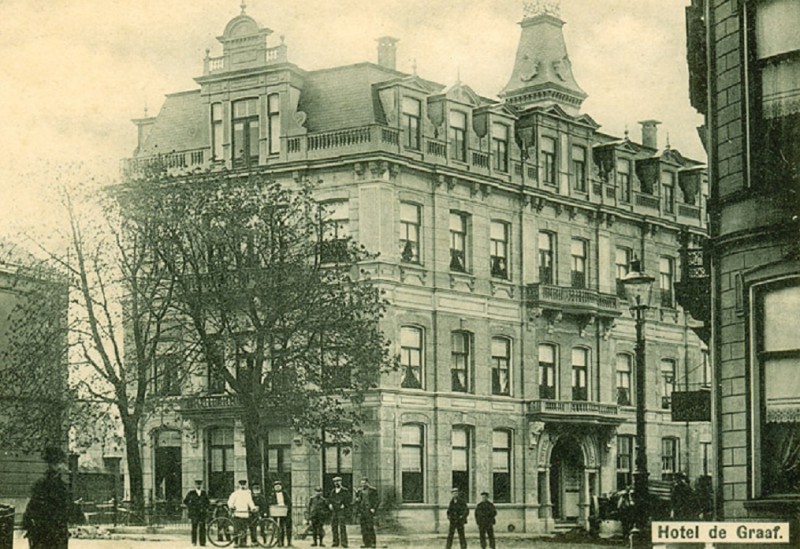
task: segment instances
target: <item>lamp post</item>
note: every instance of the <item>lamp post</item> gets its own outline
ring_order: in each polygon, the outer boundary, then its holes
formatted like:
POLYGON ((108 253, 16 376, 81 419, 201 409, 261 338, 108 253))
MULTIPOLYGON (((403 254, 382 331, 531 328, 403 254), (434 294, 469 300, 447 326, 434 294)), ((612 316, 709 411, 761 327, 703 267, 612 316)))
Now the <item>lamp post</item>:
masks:
POLYGON ((649 497, 646 434, 646 366, 645 343, 645 313, 649 307, 651 291, 654 279, 642 271, 640 261, 635 259, 631 262, 630 272, 621 279, 631 310, 635 317, 636 337, 636 441, 637 450, 636 454, 634 480, 634 502, 636 514, 636 527, 638 531, 636 546, 648 547, 650 538, 649 525, 649 497))

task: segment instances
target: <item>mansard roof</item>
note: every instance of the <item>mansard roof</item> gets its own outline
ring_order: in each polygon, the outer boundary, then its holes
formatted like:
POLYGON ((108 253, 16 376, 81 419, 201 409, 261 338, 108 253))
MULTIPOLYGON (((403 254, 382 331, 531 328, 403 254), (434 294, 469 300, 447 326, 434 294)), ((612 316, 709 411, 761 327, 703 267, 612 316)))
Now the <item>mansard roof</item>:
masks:
POLYGON ((140 156, 149 156, 159 154, 165 154, 175 151, 184 151, 203 148, 207 147, 209 142, 207 105, 201 99, 199 90, 192 90, 167 95, 164 103, 139 153, 140 156))

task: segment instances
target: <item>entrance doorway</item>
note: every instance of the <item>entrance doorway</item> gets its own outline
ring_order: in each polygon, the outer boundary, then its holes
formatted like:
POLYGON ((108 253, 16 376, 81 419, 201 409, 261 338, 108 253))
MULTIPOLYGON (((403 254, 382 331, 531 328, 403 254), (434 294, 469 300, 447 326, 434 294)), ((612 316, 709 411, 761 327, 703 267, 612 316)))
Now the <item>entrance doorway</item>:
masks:
POLYGON ((578 521, 580 514, 580 505, 583 471, 583 459, 579 442, 571 437, 560 437, 551 453, 550 466, 550 490, 553 518, 557 520, 568 521, 578 521))
POLYGON ((181 484, 182 476, 181 434, 179 431, 163 430, 157 433, 156 441, 154 470, 155 484, 155 501, 175 502, 179 504, 182 498, 182 488, 181 484))

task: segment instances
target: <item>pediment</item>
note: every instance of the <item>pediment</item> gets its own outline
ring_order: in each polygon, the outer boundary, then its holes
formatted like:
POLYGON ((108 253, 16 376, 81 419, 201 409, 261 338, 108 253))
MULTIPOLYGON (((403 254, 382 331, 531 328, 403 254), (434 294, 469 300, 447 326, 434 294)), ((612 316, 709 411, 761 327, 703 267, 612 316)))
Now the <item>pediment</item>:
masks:
POLYGON ((457 83, 445 90, 444 95, 449 100, 467 104, 474 107, 479 107, 482 103, 480 96, 472 90, 472 88, 467 85, 461 83, 457 83))

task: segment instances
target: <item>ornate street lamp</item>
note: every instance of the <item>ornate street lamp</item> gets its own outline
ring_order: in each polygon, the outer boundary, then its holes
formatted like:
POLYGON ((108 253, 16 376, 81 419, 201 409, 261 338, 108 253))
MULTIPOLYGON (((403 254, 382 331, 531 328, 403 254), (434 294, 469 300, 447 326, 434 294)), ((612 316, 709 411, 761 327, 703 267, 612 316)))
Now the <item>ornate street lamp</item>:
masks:
POLYGON ((637 541, 636 546, 649 547, 650 531, 648 474, 646 439, 646 389, 645 324, 645 314, 649 306, 654 278, 642 272, 640 260, 636 259, 631 262, 629 273, 621 279, 630 308, 635 317, 636 337, 636 441, 637 447, 634 478, 634 503, 636 514, 637 541))

